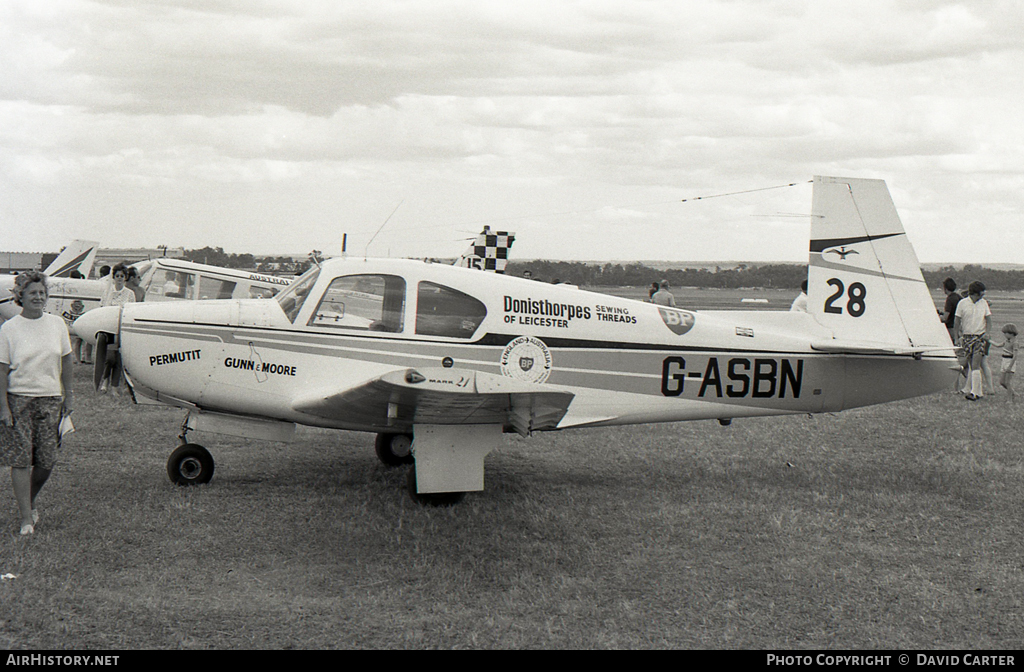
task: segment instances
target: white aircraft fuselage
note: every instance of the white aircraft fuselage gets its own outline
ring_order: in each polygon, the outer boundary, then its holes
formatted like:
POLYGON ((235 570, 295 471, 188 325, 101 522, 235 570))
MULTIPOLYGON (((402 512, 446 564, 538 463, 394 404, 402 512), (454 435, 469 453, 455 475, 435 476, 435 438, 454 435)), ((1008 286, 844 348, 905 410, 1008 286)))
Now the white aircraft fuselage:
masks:
POLYGON ((571 288, 405 260, 336 259, 326 262, 309 295, 321 296, 334 278, 349 275, 387 275, 404 281, 404 312, 393 333, 316 321, 317 300, 306 300, 292 322, 274 299, 129 306, 121 317, 121 357, 137 391, 179 400, 207 410, 260 416, 309 425, 373 431, 411 431, 414 418, 388 418, 386 412, 321 417, 297 410, 294 402, 322 390, 325 394, 338 388, 339 381, 363 382, 399 369, 431 370, 431 379, 420 385, 471 391, 474 372, 571 393, 575 398, 557 423, 532 429, 837 411, 947 389, 950 363, 947 357, 915 358, 893 354, 838 355, 814 350, 813 343, 834 338, 807 313, 760 311, 687 311, 571 288), (479 298, 487 312, 483 320, 461 338, 417 334, 417 285, 422 282, 435 283, 479 298))
POLYGON ((582 427, 836 411, 948 390, 955 360, 948 334, 939 321, 901 224, 883 206, 889 195, 880 181, 817 178, 810 258, 809 312, 735 311, 691 311, 518 278, 410 260, 332 259, 311 270, 275 299, 191 302, 97 310, 76 322, 76 331, 118 333, 123 366, 136 394, 189 409, 194 415, 225 419, 235 433, 280 438, 295 424, 375 432, 383 436, 410 436, 420 494, 482 489, 483 456, 496 446, 496 435, 582 427), (826 253, 838 244, 864 252, 842 260, 826 253), (880 222, 863 222, 862 211, 880 222))

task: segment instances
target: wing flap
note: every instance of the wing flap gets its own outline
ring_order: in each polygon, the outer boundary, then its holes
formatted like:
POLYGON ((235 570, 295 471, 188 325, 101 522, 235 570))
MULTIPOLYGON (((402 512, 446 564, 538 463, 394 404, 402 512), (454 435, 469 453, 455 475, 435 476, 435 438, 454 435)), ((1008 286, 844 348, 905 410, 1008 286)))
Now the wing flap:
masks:
POLYGON ((292 404, 293 410, 323 418, 408 431, 415 424, 501 424, 523 434, 536 430, 554 428, 565 414, 574 395, 535 384, 477 371, 439 368, 399 369, 342 390, 323 390, 295 400, 292 404))

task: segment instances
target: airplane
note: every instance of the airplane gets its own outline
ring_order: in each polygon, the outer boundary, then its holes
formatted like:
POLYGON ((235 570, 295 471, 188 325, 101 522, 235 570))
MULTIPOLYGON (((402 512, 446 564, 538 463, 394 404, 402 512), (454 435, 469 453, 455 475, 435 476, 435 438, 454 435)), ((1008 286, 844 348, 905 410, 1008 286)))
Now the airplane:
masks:
MULTIPOLYGON (((51 262, 43 272, 49 279, 70 278, 73 271, 79 271, 83 278, 87 278, 93 266, 98 248, 98 243, 94 241, 75 240, 70 244, 63 248, 59 255, 51 262)), ((5 275, 0 277, 0 323, 20 313, 21 308, 14 303, 11 291, 14 286, 16 275, 5 275)))
POLYGON ((690 311, 519 278, 412 260, 336 258, 315 266, 273 299, 138 304, 92 310, 73 324, 82 339, 107 334, 118 340, 126 376, 136 396, 186 409, 180 442, 166 463, 170 480, 183 486, 210 482, 215 467, 211 453, 187 437, 194 430, 281 441, 294 440, 297 425, 376 432, 375 451, 385 465, 410 465, 407 490, 421 504, 449 505, 484 487, 484 458, 499 446, 502 434, 716 418, 723 426, 744 417, 833 412, 947 390, 956 360, 949 334, 939 320, 915 255, 883 180, 814 177, 808 280, 809 311, 690 311), (838 261, 822 254, 837 245, 860 253, 838 261))
MULTIPOLYGON (((218 267, 170 258, 158 258, 130 264, 139 271, 141 287, 145 290, 145 302, 177 299, 191 299, 271 297, 289 285, 294 278, 218 267)), ((48 274, 49 296, 46 311, 63 317, 69 324, 80 315, 99 306, 107 287, 106 283, 98 279, 79 279, 52 276, 48 274)), ((0 276, 0 322, 20 313, 21 308, 15 304, 10 292, 14 285, 15 276, 0 276)))
MULTIPOLYGON (((138 270, 146 302, 177 299, 270 298, 290 284, 295 278, 212 266, 178 259, 162 257, 130 264, 138 270)), ((88 279, 98 248, 97 242, 75 240, 43 271, 49 280, 50 295, 46 311, 61 316, 70 323, 80 315, 99 306, 108 285, 96 279, 88 279), (79 270, 86 279, 69 278, 71 270, 79 270)), ((493 233, 486 227, 455 263, 462 266, 503 273, 515 235, 504 232, 493 233)), ((0 323, 20 313, 21 309, 14 302, 10 292, 14 285, 15 276, 0 276, 0 323)))

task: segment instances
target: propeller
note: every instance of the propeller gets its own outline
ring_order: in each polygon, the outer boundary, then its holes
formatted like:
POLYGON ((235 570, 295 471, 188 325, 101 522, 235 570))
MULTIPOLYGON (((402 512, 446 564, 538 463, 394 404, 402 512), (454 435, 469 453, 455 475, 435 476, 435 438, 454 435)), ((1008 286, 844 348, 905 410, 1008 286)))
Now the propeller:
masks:
POLYGON ((72 328, 76 335, 87 342, 95 342, 94 355, 94 370, 93 375, 94 385, 98 389, 102 381, 108 354, 115 355, 116 351, 111 346, 116 343, 116 335, 119 329, 121 307, 110 306, 97 308, 86 312, 73 323, 72 328))
POLYGON ((103 379, 106 365, 108 345, 110 335, 104 332, 101 332, 96 335, 96 342, 94 350, 94 370, 93 374, 94 386, 98 390, 103 379))

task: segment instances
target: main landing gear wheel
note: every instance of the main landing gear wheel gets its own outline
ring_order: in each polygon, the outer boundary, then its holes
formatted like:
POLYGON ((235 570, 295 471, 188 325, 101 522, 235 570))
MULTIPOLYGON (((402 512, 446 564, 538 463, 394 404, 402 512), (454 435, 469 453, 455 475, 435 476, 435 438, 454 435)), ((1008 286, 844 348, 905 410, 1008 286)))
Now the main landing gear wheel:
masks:
POLYGON ((408 471, 407 480, 407 489, 412 499, 416 502, 422 505, 441 507, 442 506, 452 506, 461 502, 465 496, 466 492, 423 493, 417 491, 416 469, 414 467, 408 471))
POLYGON ((202 445, 186 443, 174 450, 167 462, 167 469, 170 480, 177 485, 188 486, 208 483, 212 478, 214 470, 214 461, 212 455, 202 445))
POLYGON ((394 467, 413 463, 412 448, 413 436, 406 434, 395 434, 381 433, 376 435, 375 446, 376 454, 382 463, 390 467, 394 467))

